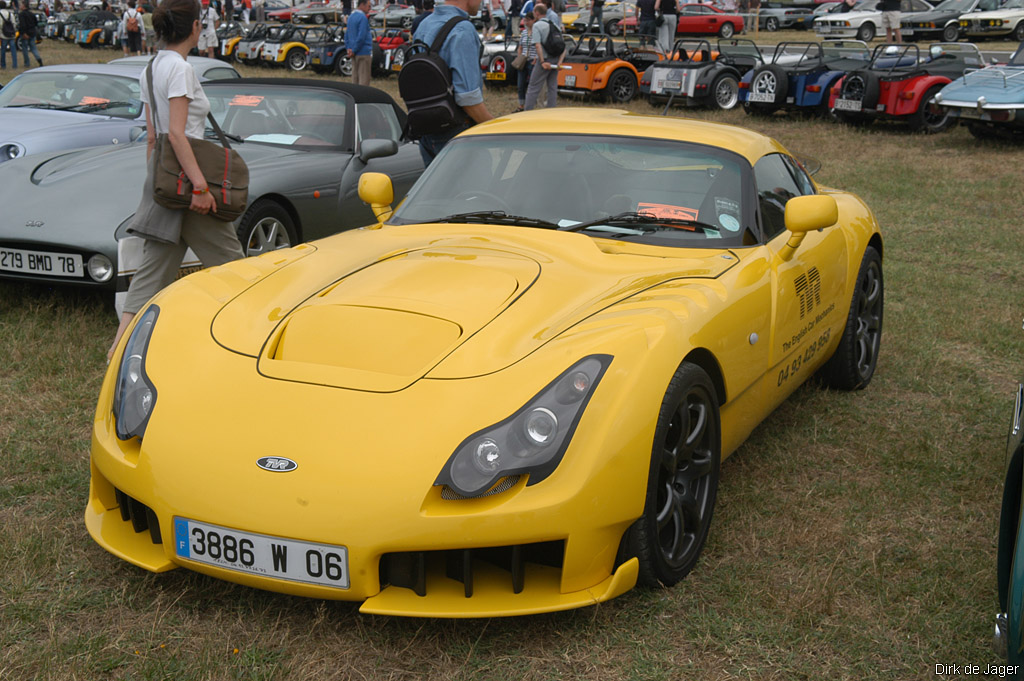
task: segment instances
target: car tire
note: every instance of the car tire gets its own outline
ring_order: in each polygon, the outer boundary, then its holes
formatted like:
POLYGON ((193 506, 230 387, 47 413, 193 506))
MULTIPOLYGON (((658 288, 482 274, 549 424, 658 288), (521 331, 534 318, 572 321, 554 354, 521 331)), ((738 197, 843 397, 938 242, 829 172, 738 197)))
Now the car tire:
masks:
POLYGON ((411 29, 413 22, 413 17, 406 16, 401 18, 400 24, 401 28, 406 29, 411 29))
POLYGON ((743 109, 746 114, 756 116, 769 116, 775 113, 779 109, 775 105, 746 102, 743 102, 743 109))
POLYGON ((503 88, 510 84, 514 70, 511 66, 511 60, 508 52, 494 54, 488 64, 487 73, 504 73, 506 78, 503 80, 485 80, 486 85, 493 87, 503 88))
POLYGON ((315 24, 322 25, 326 23, 326 14, 318 13, 313 16, 313 20, 315 24))
POLYGON ((861 390, 869 384, 876 368, 881 339, 884 303, 884 286, 881 257, 874 247, 868 246, 862 259, 855 286, 854 292, 842 338, 832 357, 819 369, 819 376, 822 383, 829 388, 845 390, 861 390))
POLYGON ((371 75, 377 77, 388 76, 388 71, 385 67, 385 57, 383 49, 379 45, 378 43, 374 42, 371 47, 371 75))
POLYGON ((1013 39, 1015 41, 1020 42, 1024 41, 1024 20, 1021 20, 1015 27, 1012 33, 1013 39))
POLYGON ((296 230, 291 216, 280 204, 268 199, 260 199, 251 205, 241 219, 237 231, 238 237, 246 257, 256 256, 268 252, 292 246, 297 243, 296 230))
POLYGON ((335 72, 342 77, 351 78, 353 71, 353 66, 352 59, 343 51, 335 58, 334 66, 335 72))
POLYGON ((295 71, 301 71, 305 69, 307 64, 307 54, 301 47, 294 47, 287 52, 285 59, 285 63, 290 70, 295 71))
POLYGON ((910 116, 909 123, 911 130, 928 134, 933 134, 946 130, 954 120, 950 114, 949 109, 930 103, 931 99, 942 90, 943 85, 934 85, 926 91, 922 97, 918 109, 910 116))
POLYGON ((636 76, 628 69, 624 68, 619 68, 612 73, 609 79, 608 84, 603 92, 604 97, 614 102, 621 103, 630 101, 636 94, 638 90, 638 84, 636 76))
POLYGON ((967 124, 968 132, 977 139, 985 141, 999 139, 1000 137, 999 132, 993 125, 982 122, 972 122, 967 124))
POLYGON ((622 29, 621 25, 618 20, 613 20, 605 23, 605 31, 608 35, 613 36, 618 36, 622 34, 622 29))
POLYGON ((620 561, 635 557, 639 559, 639 583, 649 587, 670 586, 684 578, 694 567, 707 540, 718 490, 721 454, 720 421, 717 394, 712 380, 702 368, 690 362, 683 362, 672 377, 660 408, 653 443, 643 514, 627 531, 621 546, 620 561))
POLYGON ((949 24, 943 29, 942 38, 944 42, 957 42, 959 38, 959 28, 957 24, 949 24))
POLYGON ((871 22, 866 22, 857 29, 856 39, 866 42, 873 40, 876 34, 876 27, 871 22))
POLYGON ((718 33, 719 37, 724 39, 728 39, 732 37, 735 33, 735 29, 734 25, 730 22, 726 22, 721 25, 718 33))
POLYGON ((409 47, 408 45, 395 48, 392 57, 391 68, 393 69, 397 65, 400 70, 403 66, 408 54, 409 47))
POLYGON ((877 105, 880 93, 879 77, 871 70, 858 70, 850 73, 843 80, 840 96, 845 99, 859 99, 862 103, 862 110, 873 110, 877 105))
POLYGON ((772 94, 772 102, 752 102, 751 106, 755 108, 769 108, 773 111, 778 109, 785 102, 788 95, 789 79, 785 69, 775 64, 767 64, 758 68, 750 79, 749 92, 767 92, 772 94))
POLYGON ((730 110, 734 108, 738 102, 739 94, 739 83, 737 77, 731 73, 723 73, 716 77, 712 85, 711 90, 712 100, 719 110, 730 110))
POLYGON ((765 30, 768 32, 775 32, 779 30, 779 22, 778 18, 773 16, 766 17, 765 26, 765 30))

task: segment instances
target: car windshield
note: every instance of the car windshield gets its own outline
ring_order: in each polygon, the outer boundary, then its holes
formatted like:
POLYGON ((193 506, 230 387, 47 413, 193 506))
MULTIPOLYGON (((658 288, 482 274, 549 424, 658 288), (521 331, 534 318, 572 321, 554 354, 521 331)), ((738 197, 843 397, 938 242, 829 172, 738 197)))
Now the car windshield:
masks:
POLYGON ((826 40, 821 44, 823 60, 829 62, 844 60, 868 61, 871 55, 870 51, 865 43, 857 41, 832 41, 826 40))
POLYGON ((999 9, 1019 9, 1024 8, 1024 0, 1010 0, 999 9))
POLYGON ((340 91, 323 90, 281 86, 254 87, 250 85, 244 89, 237 86, 208 86, 204 88, 211 105, 211 111, 223 131, 247 143, 257 143, 293 147, 337 147, 343 145, 346 120, 352 101, 340 91))
POLYGON ((30 71, 15 78, 0 91, 0 107, 13 107, 63 110, 81 113, 96 113, 123 118, 136 119, 142 112, 139 82, 134 78, 95 73, 73 73, 53 71, 30 71))
POLYGON ((974 4, 974 0, 945 0, 935 7, 935 9, 941 11, 955 11, 966 12, 970 10, 974 4))
POLYGON ((878 4, 879 4, 879 0, 863 0, 857 3, 853 8, 853 11, 875 11, 878 4))
POLYGON ((582 231, 597 237, 633 240, 660 245, 690 247, 719 247, 743 244, 743 226, 751 224, 753 212, 746 203, 751 171, 746 160, 728 151, 699 144, 630 137, 560 134, 469 136, 449 142, 412 189, 389 222, 393 224, 444 222, 489 224, 582 231))

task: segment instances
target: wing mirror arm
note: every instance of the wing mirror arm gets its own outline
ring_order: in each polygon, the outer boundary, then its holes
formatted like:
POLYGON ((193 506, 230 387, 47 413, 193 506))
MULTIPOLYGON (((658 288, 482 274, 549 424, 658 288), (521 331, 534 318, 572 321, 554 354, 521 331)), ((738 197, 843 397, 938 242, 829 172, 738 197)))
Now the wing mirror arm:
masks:
POLYGON ((379 229, 385 221, 389 219, 393 213, 391 205, 394 199, 393 185, 389 176, 383 173, 367 172, 360 176, 358 188, 358 193, 361 200, 370 205, 373 212, 378 220, 378 224, 368 227, 372 229, 379 229))
POLYGON ((834 197, 823 194, 793 197, 787 201, 785 209, 785 225, 791 236, 778 254, 782 260, 787 261, 791 259, 809 231, 820 230, 835 225, 838 220, 838 207, 834 197))

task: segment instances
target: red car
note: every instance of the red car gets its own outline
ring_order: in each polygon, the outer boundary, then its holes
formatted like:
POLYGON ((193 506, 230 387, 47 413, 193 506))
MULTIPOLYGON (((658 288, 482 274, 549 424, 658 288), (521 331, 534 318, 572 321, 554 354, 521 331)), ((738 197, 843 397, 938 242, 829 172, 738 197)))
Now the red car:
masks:
MULTIPOLYGON (((741 15, 722 11, 709 4, 683 4, 678 6, 678 14, 677 35, 717 35, 723 38, 729 38, 744 29, 744 21, 741 15)), ((625 32, 635 32, 637 28, 637 19, 634 15, 619 22, 625 32)))
POLYGON ((309 0, 311 1, 294 6, 267 12, 267 19, 282 22, 290 22, 294 12, 299 10, 322 6, 327 4, 327 0, 309 0))

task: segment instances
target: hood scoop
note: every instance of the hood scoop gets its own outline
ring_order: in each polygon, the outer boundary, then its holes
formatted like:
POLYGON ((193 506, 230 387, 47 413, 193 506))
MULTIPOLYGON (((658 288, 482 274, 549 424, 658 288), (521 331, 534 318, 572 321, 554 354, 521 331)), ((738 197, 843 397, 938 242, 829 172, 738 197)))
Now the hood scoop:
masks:
POLYGON ((432 369, 463 342, 501 313, 539 275, 539 264, 526 257, 504 254, 423 250, 405 254, 380 262, 353 273, 296 308, 275 328, 259 357, 259 371, 268 377, 334 387, 376 392, 393 392, 406 388, 432 369))

